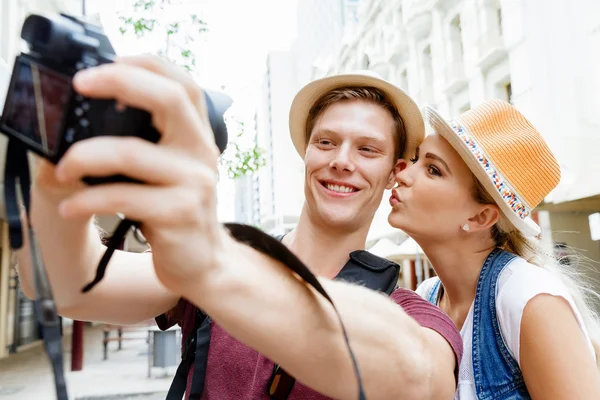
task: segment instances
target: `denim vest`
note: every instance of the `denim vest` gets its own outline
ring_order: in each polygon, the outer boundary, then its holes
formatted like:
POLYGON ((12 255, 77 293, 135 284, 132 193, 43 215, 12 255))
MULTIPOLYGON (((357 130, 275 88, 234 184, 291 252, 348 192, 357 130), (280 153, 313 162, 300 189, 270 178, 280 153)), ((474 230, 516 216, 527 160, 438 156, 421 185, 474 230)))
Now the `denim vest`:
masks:
MULTIPOLYGON (((504 342, 496 313, 496 304, 497 282, 501 273, 508 263, 516 257, 514 254, 496 248, 487 258, 482 267, 477 284, 473 310, 472 362, 475 388, 478 400, 508 400, 531 399, 526 387, 521 371, 516 361, 511 355, 504 342)), ((432 288, 427 300, 437 306, 441 282, 438 278, 432 288)))

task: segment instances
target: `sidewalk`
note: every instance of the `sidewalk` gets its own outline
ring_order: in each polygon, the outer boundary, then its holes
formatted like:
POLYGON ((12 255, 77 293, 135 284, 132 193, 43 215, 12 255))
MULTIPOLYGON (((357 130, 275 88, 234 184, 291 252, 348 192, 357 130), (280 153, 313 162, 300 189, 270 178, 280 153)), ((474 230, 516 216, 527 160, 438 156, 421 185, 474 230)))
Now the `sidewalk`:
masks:
MULTIPOLYGON (((63 342, 67 387, 70 400, 97 400, 120 399, 153 400, 164 399, 177 366, 166 369, 152 368, 151 378, 148 378, 148 345, 146 341, 147 333, 143 331, 132 333, 127 333, 127 337, 139 337, 139 340, 123 340, 122 350, 117 350, 118 342, 109 342, 108 360, 103 361, 102 326, 85 328, 84 343, 84 361, 82 371, 70 372, 71 350, 71 333, 65 334, 63 342)), ((0 360, 0 400, 52 400, 56 399, 52 372, 43 345, 35 347, 10 356, 6 359, 0 360)))

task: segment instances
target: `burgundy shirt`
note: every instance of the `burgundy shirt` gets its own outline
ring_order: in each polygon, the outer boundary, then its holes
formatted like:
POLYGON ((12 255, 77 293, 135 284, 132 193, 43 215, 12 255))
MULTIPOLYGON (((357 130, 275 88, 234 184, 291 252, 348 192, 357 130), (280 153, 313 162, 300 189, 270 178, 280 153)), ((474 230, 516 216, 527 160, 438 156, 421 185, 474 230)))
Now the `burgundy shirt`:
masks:
MULTIPOLYGON (((273 371, 274 364, 269 359, 243 344, 228 334, 216 322, 211 322, 210 341, 204 390, 201 399, 212 400, 235 399, 268 399, 266 392, 267 385, 273 371)), ((446 339, 454 351, 456 360, 462 360, 462 339, 451 319, 437 307, 431 304, 412 291, 400 288, 393 292, 389 297, 422 326, 436 331, 446 339)), ((182 337, 184 344, 195 326, 196 307, 182 298, 173 309, 156 318, 159 328, 165 330, 178 323, 182 330, 182 337)), ((329 398, 305 386, 297 381, 289 397, 290 400, 321 400, 329 398)), ((185 400, 188 400, 192 382, 193 364, 189 370, 185 400)))

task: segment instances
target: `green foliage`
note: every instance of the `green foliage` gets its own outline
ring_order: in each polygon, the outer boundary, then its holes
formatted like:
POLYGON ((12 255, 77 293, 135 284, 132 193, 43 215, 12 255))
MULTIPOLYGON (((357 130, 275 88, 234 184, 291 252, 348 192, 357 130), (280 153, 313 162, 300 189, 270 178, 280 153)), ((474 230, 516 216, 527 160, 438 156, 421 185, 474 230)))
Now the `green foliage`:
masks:
MULTIPOLYGON (((244 123, 236 120, 232 116, 231 119, 237 126, 236 139, 225 151, 220 160, 222 165, 226 167, 229 178, 234 179, 257 172, 260 168, 266 165, 266 160, 264 150, 258 147, 255 143, 245 146, 241 144, 243 138, 245 133, 244 123)), ((235 130, 229 127, 229 132, 231 133, 235 130)))
MULTIPOLYGON (((136 0, 133 6, 133 15, 120 15, 119 18, 122 23, 119 29, 122 36, 131 33, 140 38, 152 33, 158 33, 165 38, 164 45, 158 44, 156 53, 192 73, 196 71, 196 55, 190 46, 208 32, 208 24, 195 14, 187 14, 174 20, 167 20, 164 16, 166 7, 172 4, 170 0, 161 0, 159 5, 155 0, 136 0)), ((256 172, 266 163, 263 150, 256 145, 246 146, 240 145, 245 135, 244 123, 234 119, 236 140, 231 143, 220 159, 222 165, 227 168, 228 176, 233 179, 256 172)), ((230 126, 229 131, 231 136, 234 133, 230 126)))
POLYGON ((166 58, 190 72, 194 72, 196 65, 196 57, 190 46, 201 37, 201 35, 208 31, 208 24, 195 14, 187 15, 173 20, 168 20, 164 15, 169 14, 164 12, 171 4, 171 0, 163 0, 158 4, 153 0, 137 0, 133 5, 133 15, 120 15, 119 18, 122 23, 119 29, 122 35, 132 33, 140 39, 150 33, 159 33, 165 38, 164 45, 158 47, 157 54, 166 58))
MULTIPOLYGON (((143 36, 145 33, 153 31, 157 22, 156 19, 136 16, 137 18, 120 16, 120 20, 124 23, 120 28, 120 32, 124 34, 128 32, 129 28, 133 28, 133 32, 139 37, 143 36)), ((156 2, 152 0, 147 1, 139 0, 134 3, 134 12, 137 14, 143 11, 152 11, 156 2)))

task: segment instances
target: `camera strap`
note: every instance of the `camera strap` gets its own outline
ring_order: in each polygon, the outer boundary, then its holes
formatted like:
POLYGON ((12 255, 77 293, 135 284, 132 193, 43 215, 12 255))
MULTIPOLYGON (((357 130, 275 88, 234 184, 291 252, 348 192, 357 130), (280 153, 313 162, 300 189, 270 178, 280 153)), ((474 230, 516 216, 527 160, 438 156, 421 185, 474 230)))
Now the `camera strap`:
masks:
MULTIPOLYGON (((248 225, 232 223, 228 223, 224 225, 229 231, 232 237, 241 242, 268 256, 281 262, 311 286, 332 305, 340 323, 346 347, 350 354, 359 388, 359 400, 366 400, 362 379, 356 358, 350 346, 348 336, 340 314, 333 301, 314 274, 300 260, 297 256, 278 240, 258 229, 248 225)), ((102 280, 111 256, 118 247, 130 228, 138 225, 133 221, 124 218, 119 224, 107 245, 107 249, 98 266, 94 280, 84 287, 82 291, 87 292, 102 280)), ((281 370, 279 374, 284 377, 290 378, 285 371, 281 370)), ((287 394, 281 398, 287 398, 287 394)))
MULTIPOLYGON (((30 201, 30 176, 26 147, 14 140, 9 140, 6 156, 4 191, 10 242, 11 247, 16 250, 23 246, 23 233, 20 216, 19 195, 24 203, 28 218, 28 238, 30 246, 34 281, 36 317, 43 328, 43 338, 46 351, 50 359, 54 375, 57 400, 68 400, 63 364, 62 341, 60 329, 60 322, 50 284, 45 270, 34 230, 29 219, 30 201)), ((359 400, 366 400, 361 376, 355 356, 351 348, 345 327, 335 304, 313 273, 284 245, 278 240, 256 228, 241 224, 230 223, 225 225, 235 239, 283 263, 332 304, 340 322, 345 343, 351 357, 359 388, 359 400)), ((109 261, 130 229, 138 225, 135 221, 124 219, 119 224, 107 245, 107 249, 98 266, 94 280, 83 288, 82 292, 88 292, 103 279, 109 261)))
MULTIPOLYGON (((62 341, 60 330, 60 322, 50 284, 43 263, 36 237, 29 218, 30 202, 30 175, 26 147, 14 140, 9 140, 6 155, 4 192, 6 208, 6 218, 8 222, 10 244, 13 249, 20 249, 23 244, 23 233, 20 215, 19 194, 26 208, 28 225, 28 236, 30 247, 35 291, 36 315, 39 323, 43 328, 43 338, 46 351, 50 359, 54 375, 57 400, 68 400, 63 364, 62 341)), ((350 355, 359 387, 359 400, 366 400, 361 376, 355 356, 351 348, 345 327, 335 304, 324 289, 315 275, 282 243, 264 232, 247 225, 229 223, 225 225, 235 239, 283 263, 332 304, 340 322, 345 343, 350 355)), ((110 258, 130 229, 138 224, 125 218, 119 224, 107 245, 107 249, 98 266, 94 280, 83 288, 83 292, 88 292, 103 279, 110 258)))
POLYGON ((20 215, 19 194, 27 211, 28 230, 28 239, 31 251, 31 259, 32 263, 35 294, 35 314, 39 324, 43 329, 42 334, 46 351, 50 359, 54 375, 57 400, 68 400, 64 371, 60 320, 58 316, 53 294, 43 264, 36 237, 29 218, 30 202, 30 174, 26 148, 19 142, 13 139, 9 139, 6 155, 5 168, 4 192, 6 209, 6 218, 9 225, 9 238, 11 247, 15 250, 20 249, 23 244, 23 232, 20 215))

